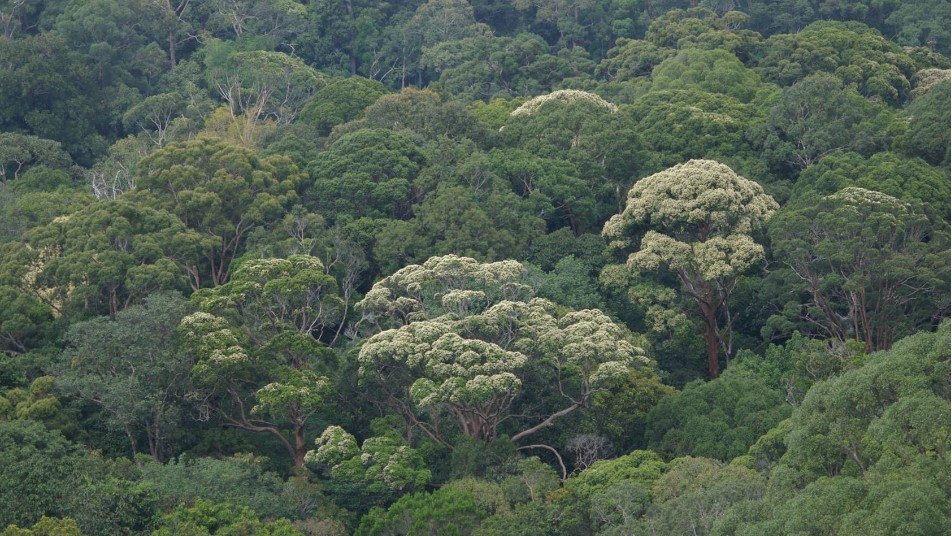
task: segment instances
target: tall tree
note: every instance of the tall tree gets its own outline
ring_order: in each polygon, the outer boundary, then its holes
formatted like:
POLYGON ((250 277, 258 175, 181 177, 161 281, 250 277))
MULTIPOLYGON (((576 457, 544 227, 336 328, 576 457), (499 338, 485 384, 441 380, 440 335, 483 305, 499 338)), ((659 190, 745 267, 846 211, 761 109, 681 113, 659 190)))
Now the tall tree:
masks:
POLYGON ((848 187, 834 194, 784 209, 770 225, 770 236, 777 256, 794 274, 802 301, 794 307, 784 307, 789 311, 796 311, 804 331, 843 342, 851 339, 862 342, 868 351, 888 349, 896 339, 927 327, 948 313, 948 258, 949 238, 945 223, 931 224, 926 216, 914 206, 886 194, 857 187, 848 187))
POLYGON ((368 325, 391 327, 369 338, 359 352, 360 376, 379 389, 379 402, 392 405, 407 419, 408 425, 427 434, 443 445, 450 446, 440 429, 440 416, 449 413, 464 435, 487 442, 496 438, 506 421, 515 420, 513 405, 522 390, 554 388, 557 407, 534 408, 531 413, 544 416, 505 428, 511 430, 514 443, 554 425, 558 419, 590 405, 593 395, 647 361, 631 334, 599 310, 569 312, 546 300, 532 298, 534 290, 526 284, 526 269, 515 260, 481 264, 470 258, 449 255, 406 267, 377 283, 359 304, 368 325))
POLYGON ((108 423, 123 432, 129 441, 133 456, 139 452, 141 439, 146 438, 148 453, 158 461, 166 461, 174 452, 174 441, 178 432, 181 407, 191 363, 178 349, 175 328, 187 311, 187 302, 178 294, 151 294, 143 306, 128 308, 113 319, 102 317, 72 325, 66 337, 68 348, 60 358, 58 381, 65 392, 91 402, 102 408, 108 423))
POLYGON ((241 251, 247 234, 257 226, 275 219, 297 200, 296 188, 301 182, 303 176, 288 158, 277 156, 262 158, 248 150, 213 139, 201 139, 192 141, 172 143, 141 160, 137 166, 137 195, 144 203, 173 212, 189 228, 212 240, 203 246, 204 267, 189 266, 190 285, 195 289, 203 287, 209 278, 213 286, 227 282, 231 262, 241 251))
POLYGON ((125 198, 119 200, 97 202, 70 215, 34 229, 31 238, 32 246, 49 252, 38 266, 37 283, 53 290, 37 294, 61 313, 66 309, 81 309, 88 313, 108 314, 112 316, 157 290, 188 290, 188 273, 194 271, 201 258, 202 249, 217 246, 216 242, 186 227, 174 214, 132 202, 125 198))
POLYGON ((325 84, 325 77, 298 58, 283 53, 260 50, 242 51, 235 44, 215 40, 206 46, 205 61, 210 85, 227 104, 227 112, 240 144, 248 148, 253 148, 260 137, 256 128, 267 121, 282 126, 292 122, 308 100, 325 84))
POLYGON ((337 285, 318 258, 297 254, 287 259, 255 259, 244 262, 237 268, 231 281, 213 289, 204 289, 194 294, 192 299, 203 311, 183 318, 181 326, 187 346, 197 359, 191 375, 196 388, 193 394, 203 409, 220 417, 223 425, 272 435, 278 439, 298 467, 303 465, 307 444, 304 436, 307 419, 324 405, 329 380, 323 373, 327 369, 325 359, 330 352, 320 340, 325 335, 332 335, 343 310, 343 304, 337 293, 337 285), (284 425, 291 425, 291 438, 286 437, 284 425))
POLYGON ((680 280, 682 293, 696 303, 705 326, 704 334, 710 377, 719 376, 718 347, 722 348, 728 359, 733 351, 731 331, 733 320, 729 306, 729 299, 740 275, 765 258, 764 248, 754 238, 779 206, 758 184, 739 176, 726 165, 707 160, 692 160, 638 181, 628 194, 628 203, 623 212, 612 217, 605 226, 602 234, 610 239, 610 248, 623 251, 637 249, 628 257, 627 266, 632 272, 647 273, 668 269, 680 280))

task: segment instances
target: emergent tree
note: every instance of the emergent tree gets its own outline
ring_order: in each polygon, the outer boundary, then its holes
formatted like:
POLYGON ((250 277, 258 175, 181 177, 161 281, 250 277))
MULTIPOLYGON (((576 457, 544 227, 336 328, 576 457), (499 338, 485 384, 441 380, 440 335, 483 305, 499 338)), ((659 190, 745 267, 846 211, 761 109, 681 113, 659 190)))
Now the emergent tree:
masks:
POLYGON ((728 359, 732 351, 731 328, 733 321, 728 305, 728 301, 740 275, 764 258, 764 247, 755 241, 754 234, 763 228, 779 205, 758 184, 739 176, 727 166, 711 160, 692 160, 640 180, 629 192, 626 209, 606 223, 602 234, 610 239, 610 247, 616 250, 635 250, 627 259, 627 269, 637 273, 656 272, 665 269, 674 272, 681 284, 682 293, 698 304, 704 325, 709 374, 713 379, 719 375, 718 347, 722 347, 728 359))

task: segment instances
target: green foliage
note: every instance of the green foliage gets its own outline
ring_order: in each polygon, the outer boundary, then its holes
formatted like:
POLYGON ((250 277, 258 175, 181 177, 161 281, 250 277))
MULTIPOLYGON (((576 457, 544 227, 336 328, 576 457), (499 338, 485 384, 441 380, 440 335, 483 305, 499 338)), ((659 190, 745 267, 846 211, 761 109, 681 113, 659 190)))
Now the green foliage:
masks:
POLYGON ((61 516, 66 514, 65 510, 69 497, 80 483, 84 454, 78 446, 68 441, 58 432, 48 431, 42 424, 29 420, 0 421, 0 526, 15 524, 26 526, 34 524, 44 515, 61 516))
POLYGON ((328 352, 320 338, 340 321, 343 308, 335 279, 326 273, 323 263, 318 258, 296 254, 288 259, 249 259, 239 264, 229 282, 213 289, 204 289, 194 294, 191 300, 203 311, 183 318, 179 328, 184 337, 185 348, 196 358, 191 373, 196 393, 208 410, 214 410, 231 425, 250 431, 271 433, 280 441, 298 466, 303 464, 306 447, 304 428, 308 419, 325 405, 331 382, 324 374, 328 352), (293 444, 285 436, 278 423, 288 422, 292 426, 293 444))
POLYGON ((307 0, 0 0, 0 528, 7 534, 316 534, 375 533, 544 534, 943 534, 949 532, 948 330, 901 340, 917 330, 934 330, 949 314, 949 2, 849 0, 438 0, 403 2, 307 0), (720 458, 663 460, 683 452, 720 458), (168 292, 193 293, 190 306, 168 292))
POLYGON ((307 103, 301 110, 298 120, 316 127, 319 134, 324 136, 328 135, 333 127, 359 118, 366 107, 372 104, 387 91, 380 82, 360 77, 351 77, 335 79, 319 90, 307 103))
POLYGON ((110 459, 101 457, 98 452, 92 454, 83 468, 83 483, 74 490, 67 503, 67 512, 76 522, 83 533, 91 535, 120 534, 142 534, 154 529, 154 516, 158 513, 156 496, 148 485, 143 485, 140 480, 141 475, 136 464, 124 458, 110 459))
POLYGON ((938 166, 949 164, 949 157, 950 135, 948 130, 944 128, 944 118, 949 115, 950 90, 950 83, 947 79, 937 83, 930 89, 910 103, 905 110, 909 121, 907 130, 900 143, 904 150, 914 156, 920 157, 932 164, 938 166))
POLYGON ((679 394, 661 399, 648 415, 646 426, 646 439, 649 447, 671 456, 699 456, 727 461, 746 452, 757 439, 790 414, 791 407, 785 403, 781 393, 766 386, 760 378, 749 374, 736 373, 730 368, 721 377, 706 383, 698 381, 690 383, 679 394))
POLYGON ((878 32, 860 23, 846 22, 819 21, 795 34, 785 34, 773 36, 764 42, 764 51, 758 60, 757 67, 767 78, 775 81, 782 86, 787 86, 812 74, 822 72, 834 74, 845 84, 854 84, 861 95, 878 97, 889 103, 900 103, 905 101, 911 86, 910 81, 914 73, 923 68, 944 66, 940 64, 922 64, 896 44, 886 39, 878 32))
POLYGON ((948 399, 948 384, 943 378, 949 357, 948 343, 949 325, 946 321, 937 333, 921 333, 898 342, 890 351, 873 355, 865 366, 817 384, 809 391, 802 404, 792 417, 793 429, 788 437, 788 450, 782 462, 803 472, 809 477, 848 475, 864 475, 875 466, 881 471, 887 471, 897 464, 901 467, 916 464, 919 459, 948 459, 948 419, 941 418, 932 412, 945 412, 937 397, 948 399))
MULTIPOLYGON (((598 309, 564 313, 553 302, 530 298, 534 291, 523 282, 525 268, 516 261, 481 264, 470 258, 449 255, 430 259, 422 265, 411 265, 378 282, 358 305, 367 321, 382 326, 400 326, 377 333, 366 341, 359 354, 361 380, 431 416, 429 425, 418 423, 416 415, 403 415, 409 422, 423 427, 430 436, 445 445, 438 428, 440 411, 451 410, 463 435, 491 442, 527 380, 556 383, 566 400, 555 402, 564 406, 539 423, 513 435, 514 441, 551 425, 556 418, 587 406, 594 393, 608 388, 631 368, 648 362, 630 334, 598 309)), ((398 409, 406 414, 407 405, 398 409)))
POLYGON ((472 494, 455 487, 444 487, 431 494, 419 493, 404 495, 386 510, 375 508, 362 518, 355 534, 364 535, 436 533, 457 536, 469 534, 487 514, 477 503, 472 494))
POLYGON ((118 87, 102 83, 80 53, 74 50, 61 35, 54 33, 43 33, 15 40, 5 39, 0 43, 0 55, 5 66, 4 83, 0 92, 0 127, 5 131, 24 130, 31 135, 61 143, 73 160, 82 165, 89 165, 109 147, 105 137, 111 134, 110 122, 122 114, 108 108, 116 101, 118 87))
POLYGON ((265 469, 265 461, 254 458, 250 455, 238 455, 225 459, 181 457, 165 464, 150 462, 141 465, 142 482, 155 496, 161 511, 169 511, 180 503, 193 504, 201 499, 221 503, 225 502, 250 509, 266 518, 280 518, 303 519, 321 510, 328 512, 327 502, 316 485, 296 477, 286 481, 277 474, 265 469))
MULTIPOLYGON (((706 458, 679 458, 672 461, 664 475, 654 487, 654 503, 646 516, 640 522, 631 524, 647 533, 664 533, 669 534, 684 533, 709 534, 730 507, 741 508, 762 497, 766 491, 763 476, 749 469, 732 465, 722 465, 706 458)), ((630 525, 619 527, 624 534, 624 529, 631 530, 630 525)))
POLYGON ((606 58, 599 63, 596 69, 596 74, 605 77, 610 80, 619 81, 630 80, 651 75, 653 68, 675 54, 673 50, 664 47, 660 47, 648 41, 623 38, 619 38, 612 49, 608 50, 606 58))
POLYGON ((132 307, 121 312, 113 319, 101 317, 72 325, 66 336, 67 348, 62 355, 56 368, 61 389, 66 393, 92 403, 101 409, 109 426, 122 431, 128 438, 133 456, 145 444, 145 448, 156 460, 166 460, 175 449, 175 444, 181 433, 181 413, 186 379, 193 364, 177 350, 175 327, 187 311, 185 299, 176 294, 151 294, 143 305, 132 307))
POLYGON ((47 225, 34 230, 31 241, 35 248, 52 252, 44 262, 36 279, 38 285, 58 290, 54 299, 59 311, 83 310, 87 313, 115 314, 133 304, 140 303, 149 293, 161 290, 187 290, 189 282, 188 274, 201 262, 202 247, 213 247, 209 239, 188 228, 173 214, 124 199, 94 203, 68 216, 55 219, 47 225))
POLYGON ((719 373, 718 355, 720 346, 729 357, 732 352, 731 325, 729 298, 739 276, 764 259, 764 248, 754 239, 779 206, 757 183, 739 176, 726 165, 710 160, 692 160, 640 180, 628 193, 628 202, 623 212, 614 216, 606 223, 602 234, 609 239, 609 247, 616 251, 627 251, 637 248, 627 259, 627 269, 636 274, 668 269, 679 277, 682 293, 699 306, 701 318, 704 322, 709 376, 714 379, 719 373), (726 326, 722 332, 718 325, 720 321, 726 326))
POLYGON ((51 169, 57 169, 68 168, 71 164, 71 159, 62 149, 60 143, 30 135, 2 132, 0 136, 0 182, 18 179, 21 175, 35 166, 44 166, 51 169))
POLYGON ((0 289, 0 302, 5 303, 0 313, 0 352, 15 354, 25 352, 37 346, 43 342, 49 329, 52 318, 52 309, 35 296, 13 286, 2 285, 0 289))
POLYGON ((473 115, 461 102, 455 101, 446 102, 436 93, 428 89, 420 90, 408 86, 399 93, 383 95, 363 111, 367 127, 388 129, 396 131, 409 131, 425 140, 434 140, 444 136, 452 138, 465 138, 480 140, 485 134, 473 115))
POLYGON ((866 356, 861 344, 856 343, 841 345, 826 341, 806 338, 798 332, 793 332, 788 340, 782 345, 769 344, 762 357, 748 350, 740 352, 731 365, 732 370, 753 374, 764 382, 771 390, 783 392, 787 402, 796 405, 802 402, 804 396, 815 382, 831 378, 849 370, 859 367, 864 363, 866 356))
POLYGON ((747 131, 763 120, 763 110, 752 104, 745 104, 727 95, 704 92, 692 87, 688 89, 668 90, 653 90, 636 99, 630 106, 621 106, 619 113, 629 119, 643 136, 645 148, 651 151, 654 165, 662 167, 675 165, 696 158, 712 159, 727 163, 742 173, 752 176, 764 175, 765 169, 747 138, 747 131))
POLYGON ((374 256, 383 273, 390 273, 408 264, 422 262, 428 257, 451 254, 460 254, 488 261, 501 260, 517 256, 532 240, 543 232, 545 223, 536 210, 539 204, 522 202, 519 197, 509 191, 496 189, 488 192, 475 192, 467 187, 444 184, 414 208, 415 217, 407 222, 395 222, 382 230, 374 247, 374 256))
POLYGON ((256 536, 304 536, 286 518, 268 522, 262 522, 254 511, 246 507, 233 505, 228 503, 217 503, 199 498, 192 507, 181 505, 161 519, 158 530, 152 532, 152 536, 194 535, 235 536, 241 535, 256 536))
POLYGON ((366 439, 358 450, 356 438, 337 426, 330 426, 315 440, 316 450, 308 451, 304 461, 311 465, 323 465, 330 468, 332 477, 342 483, 364 485, 370 493, 403 492, 421 488, 431 480, 431 473, 425 466, 424 460, 418 452, 393 435, 382 435, 366 439))
POLYGON ((949 219, 950 207, 947 201, 950 197, 950 187, 948 175, 918 159, 905 159, 892 152, 879 152, 866 159, 855 152, 828 155, 802 172, 794 188, 794 196, 799 197, 811 194, 829 195, 847 187, 857 187, 884 193, 904 201, 922 203, 926 208, 926 214, 935 222, 949 219))
POLYGON ((576 517, 576 523, 582 525, 587 524, 593 532, 619 521, 638 518, 651 500, 651 490, 661 477, 666 465, 655 452, 637 450, 626 455, 610 460, 600 460, 565 481, 561 492, 549 494, 553 504, 564 513, 560 516, 566 521, 576 517))
POLYGON ((686 49, 657 65, 651 73, 652 90, 686 90, 690 89, 726 95, 746 104, 756 100, 762 102, 772 89, 770 85, 762 83, 759 76, 753 71, 747 68, 732 54, 724 50, 710 50, 686 49))
POLYGON ((0 536, 83 536, 83 533, 72 518, 55 518, 43 516, 30 529, 22 529, 14 525, 7 526, 6 529, 0 532, 0 536))
POLYGON ((567 480, 564 484, 566 491, 581 500, 589 499, 613 486, 623 482, 635 482, 650 491, 661 477, 666 465, 659 455, 651 451, 637 450, 626 455, 610 460, 600 460, 578 474, 567 480))
POLYGON ((310 165, 311 176, 314 181, 313 198, 308 200, 310 206, 335 221, 343 215, 353 218, 366 217, 386 217, 396 219, 407 218, 410 207, 410 186, 424 163, 424 157, 414 142, 402 133, 381 129, 361 129, 344 135, 334 140, 310 165))
MULTIPOLYGON (((886 132, 872 130, 869 122, 877 113, 877 105, 867 101, 850 86, 844 86, 841 80, 831 74, 819 73, 803 79, 783 90, 777 102, 770 108, 766 123, 752 128, 751 135, 764 152, 764 158, 775 172, 783 174, 793 174, 816 163, 825 155, 844 150, 864 150, 869 152, 883 146, 886 132)), ((892 127, 888 124, 877 126, 880 130, 892 127)))
POLYGON ((204 286, 209 279, 214 286, 227 282, 231 263, 240 252, 247 234, 257 226, 274 219, 297 200, 296 189, 301 182, 302 177, 295 165, 287 158, 275 156, 264 159, 247 150, 211 138, 185 142, 174 142, 144 158, 137 166, 137 187, 141 200, 153 207, 173 213, 189 228, 203 235, 201 246, 203 261, 187 267, 191 286, 196 289, 204 286))
POLYGON ((932 292, 946 287, 948 236, 941 226, 932 224, 916 207, 885 194, 856 187, 848 187, 834 194, 813 200, 811 206, 789 206, 771 222, 770 233, 775 253, 785 259, 787 266, 797 277, 796 290, 806 308, 796 312, 796 302, 784 308, 796 320, 804 320, 801 329, 843 342, 852 339, 864 343, 867 352, 889 348, 893 341, 927 325, 944 302, 932 292))
POLYGON ((606 436, 617 451, 625 452, 646 447, 645 434, 650 412, 657 405, 667 397, 674 395, 677 391, 672 387, 662 383, 656 372, 646 369, 629 372, 628 376, 618 380, 614 389, 597 393, 593 401, 593 418, 599 431, 606 436))

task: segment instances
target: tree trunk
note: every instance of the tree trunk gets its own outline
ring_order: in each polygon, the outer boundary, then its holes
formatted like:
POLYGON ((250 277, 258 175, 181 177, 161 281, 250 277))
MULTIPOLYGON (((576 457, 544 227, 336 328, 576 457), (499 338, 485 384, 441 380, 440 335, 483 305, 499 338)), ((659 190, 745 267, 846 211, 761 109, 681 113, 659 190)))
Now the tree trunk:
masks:
POLYGON ((304 457, 307 450, 307 445, 304 433, 304 423, 295 423, 294 426, 295 448, 294 453, 294 463, 296 467, 303 467, 304 463, 304 457))
POLYGON ((169 59, 170 67, 173 68, 175 67, 177 62, 176 55, 176 45, 173 32, 170 30, 168 34, 169 46, 169 59))
POLYGON ((705 331, 704 335, 708 361, 709 375, 712 380, 719 376, 718 343, 716 324, 716 312, 711 304, 702 301, 700 305, 705 325, 705 331))

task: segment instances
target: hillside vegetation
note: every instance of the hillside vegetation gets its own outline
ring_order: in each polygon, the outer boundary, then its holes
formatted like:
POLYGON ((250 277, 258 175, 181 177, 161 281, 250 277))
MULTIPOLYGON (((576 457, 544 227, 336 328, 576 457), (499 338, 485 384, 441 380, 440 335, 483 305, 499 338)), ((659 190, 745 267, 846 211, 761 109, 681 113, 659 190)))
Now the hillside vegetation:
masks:
POLYGON ((0 0, 0 536, 59 535, 725 535, 944 535, 950 532, 950 6, 948 1, 838 0, 411 0, 0 0))

